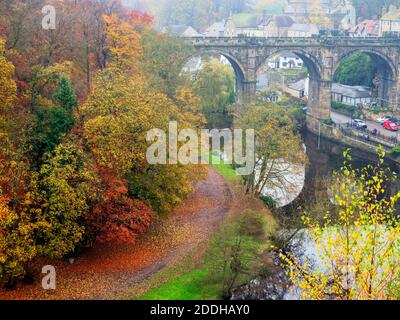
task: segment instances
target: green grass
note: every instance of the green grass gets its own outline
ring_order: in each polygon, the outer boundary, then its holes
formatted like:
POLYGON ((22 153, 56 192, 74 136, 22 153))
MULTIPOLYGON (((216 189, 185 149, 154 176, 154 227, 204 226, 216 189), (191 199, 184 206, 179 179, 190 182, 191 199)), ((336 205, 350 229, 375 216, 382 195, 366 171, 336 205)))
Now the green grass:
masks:
POLYGON ((191 271, 172 280, 157 288, 152 289, 137 299, 142 300, 208 300, 217 299, 220 292, 216 286, 206 284, 207 269, 203 268, 204 269, 196 269, 191 271))
POLYGON ((231 181, 239 181, 241 177, 237 175, 235 170, 231 165, 223 163, 225 162, 217 156, 213 155, 211 155, 210 164, 213 168, 223 176, 226 180, 231 181))

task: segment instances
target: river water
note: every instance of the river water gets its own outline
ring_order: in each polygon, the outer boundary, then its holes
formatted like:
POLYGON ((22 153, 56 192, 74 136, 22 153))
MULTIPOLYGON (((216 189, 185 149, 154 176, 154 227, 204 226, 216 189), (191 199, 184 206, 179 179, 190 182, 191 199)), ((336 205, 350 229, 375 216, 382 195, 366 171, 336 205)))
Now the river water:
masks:
MULTIPOLYGON (((304 132, 302 136, 306 149, 308 160, 308 164, 306 170, 304 186, 299 196, 290 204, 286 207, 286 211, 289 211, 295 207, 303 206, 305 203, 309 203, 311 198, 327 192, 327 183, 332 178, 333 172, 339 170, 343 163, 343 152, 350 148, 350 153, 352 157, 352 164, 354 168, 361 168, 370 164, 374 165, 379 157, 375 154, 336 143, 321 137, 321 138, 309 132, 304 132)), ((400 189, 400 180, 387 182, 386 188, 392 195, 400 189)), ((387 158, 385 164, 390 170, 398 174, 400 173, 400 165, 387 158)))
MULTIPOLYGON (((343 162, 343 154, 349 147, 331 141, 308 132, 304 132, 302 135, 308 159, 308 163, 305 169, 297 180, 297 186, 293 192, 294 196, 287 196, 284 198, 288 199, 296 197, 293 201, 280 209, 280 214, 290 216, 295 219, 300 219, 302 212, 302 208, 316 201, 320 198, 327 197, 328 193, 327 187, 333 175, 333 172, 338 170, 341 166, 343 162)), ((236 292, 233 299, 298 299, 299 295, 293 287, 289 290, 283 289, 287 284, 282 273, 278 280, 272 278, 263 280, 255 279, 248 285, 236 292), (272 281, 278 282, 278 286, 271 286, 272 281)), ((351 149, 350 153, 352 157, 352 164, 354 168, 361 168, 367 165, 376 163, 378 158, 375 154, 356 149, 351 149)), ((297 244, 303 255, 310 259, 316 256, 315 246, 305 232, 300 232, 303 236, 293 240, 298 242, 297 244)), ((388 181, 385 187, 392 195, 400 190, 400 180, 395 181, 388 181)), ((385 165, 398 174, 400 173, 400 165, 389 159, 386 159, 385 165)), ((400 213, 400 204, 397 209, 400 213)))

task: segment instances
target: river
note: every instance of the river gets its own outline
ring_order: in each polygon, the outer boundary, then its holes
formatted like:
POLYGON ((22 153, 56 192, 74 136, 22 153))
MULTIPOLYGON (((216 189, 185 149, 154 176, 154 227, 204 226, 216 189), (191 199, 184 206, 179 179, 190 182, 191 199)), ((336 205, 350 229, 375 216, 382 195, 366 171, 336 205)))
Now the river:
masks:
MULTIPOLYGON (((343 153, 348 147, 315 135, 309 132, 303 132, 302 135, 308 159, 308 163, 305 170, 305 176, 298 180, 299 184, 297 190, 294 191, 296 198, 289 204, 280 208, 279 214, 285 215, 295 219, 299 219, 303 209, 316 200, 318 202, 319 198, 327 197, 327 186, 333 175, 333 172, 339 169, 343 162, 343 153)), ((286 290, 287 281, 282 271, 280 275, 264 279, 255 279, 248 285, 239 289, 234 295, 233 299, 298 299, 299 297, 295 290, 286 290)), ((375 154, 356 149, 351 149, 350 153, 352 157, 352 164, 354 168, 361 168, 367 165, 376 163, 378 158, 375 154)), ((306 236, 293 240, 298 242, 298 248, 305 257, 313 259, 316 255, 316 251, 314 245, 307 236, 306 232, 299 232, 306 236)), ((398 178, 396 181, 388 181, 385 187, 392 195, 400 189, 400 182, 398 178)), ((400 166, 388 158, 384 164, 394 172, 400 173, 400 166)), ((397 210, 400 212, 400 205, 397 210)))

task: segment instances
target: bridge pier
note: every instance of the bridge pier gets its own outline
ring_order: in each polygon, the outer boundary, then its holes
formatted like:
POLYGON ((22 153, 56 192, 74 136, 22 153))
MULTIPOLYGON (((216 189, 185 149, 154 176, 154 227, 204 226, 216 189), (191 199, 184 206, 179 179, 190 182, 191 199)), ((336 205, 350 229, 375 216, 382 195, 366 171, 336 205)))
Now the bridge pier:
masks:
POLYGON ((243 84, 244 89, 243 98, 243 103, 247 104, 248 103, 255 99, 256 95, 256 89, 257 81, 244 81, 243 84))
MULTIPOLYGON (((399 112, 400 110, 400 73, 399 71, 398 77, 392 84, 390 89, 389 95, 390 105, 392 105, 394 109, 395 110, 399 112)), ((399 63, 399 69, 400 71, 400 61, 399 63)))
POLYGON ((310 82, 308 108, 308 115, 312 117, 317 120, 324 120, 330 118, 331 103, 332 91, 332 80, 321 80, 314 78, 310 78, 310 82))

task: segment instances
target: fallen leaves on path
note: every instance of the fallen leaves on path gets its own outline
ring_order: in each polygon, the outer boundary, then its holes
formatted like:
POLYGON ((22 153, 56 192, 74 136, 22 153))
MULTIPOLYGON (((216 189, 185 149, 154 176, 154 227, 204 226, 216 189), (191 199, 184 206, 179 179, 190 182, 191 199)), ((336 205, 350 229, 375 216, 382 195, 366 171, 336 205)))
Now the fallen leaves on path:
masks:
POLYGON ((39 276, 33 285, 19 285, 17 289, 12 291, 0 290, 0 299, 111 299, 124 292, 134 285, 141 282, 171 264, 177 259, 187 254, 201 243, 208 240, 231 205, 231 195, 228 187, 221 176, 214 171, 210 171, 206 180, 198 183, 195 190, 169 217, 155 221, 151 227, 149 232, 132 245, 123 245, 115 243, 101 244, 84 253, 71 265, 66 261, 42 261, 39 265, 51 264, 56 267, 57 275, 57 289, 52 291, 44 291, 41 287, 41 280, 39 276))

